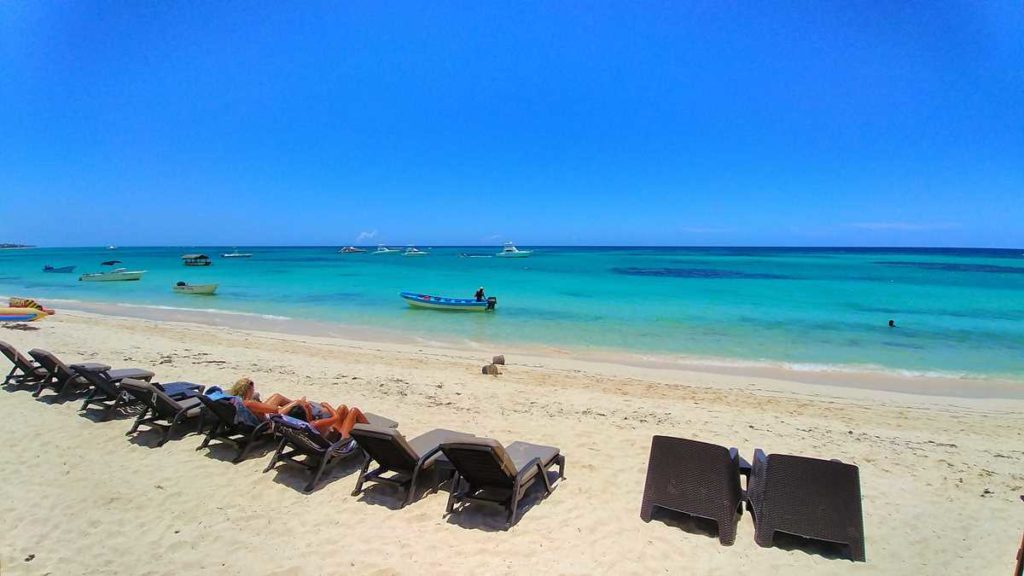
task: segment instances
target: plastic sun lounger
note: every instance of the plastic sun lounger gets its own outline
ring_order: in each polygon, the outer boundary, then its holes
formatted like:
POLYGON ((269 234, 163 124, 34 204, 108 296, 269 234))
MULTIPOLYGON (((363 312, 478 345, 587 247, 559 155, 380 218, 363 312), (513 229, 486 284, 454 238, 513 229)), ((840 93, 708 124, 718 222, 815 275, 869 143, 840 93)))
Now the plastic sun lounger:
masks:
MULTIPOLYGON (((310 492, 315 488, 325 470, 332 465, 360 453, 360 449, 352 437, 343 435, 332 429, 331 439, 325 438, 310 423, 280 414, 270 416, 275 432, 282 438, 264 473, 272 470, 278 462, 285 461, 302 466, 313 472, 313 476, 304 488, 304 492, 310 492)), ((366 419, 375 425, 387 427, 398 427, 396 422, 366 412, 366 419)))
POLYGON ((214 421, 204 440, 196 450, 204 449, 213 441, 232 445, 236 450, 236 455, 232 462, 236 463, 244 460, 250 449, 261 440, 273 438, 273 422, 268 418, 264 418, 256 427, 236 420, 236 407, 226 398, 214 400, 204 395, 196 396, 214 421))
POLYGON ((161 446, 166 443, 175 428, 193 419, 197 421, 197 433, 201 432, 203 422, 202 415, 202 405, 198 397, 190 397, 180 401, 172 398, 156 385, 145 381, 126 378, 120 382, 120 386, 124 392, 134 398, 145 407, 138 416, 126 435, 131 435, 137 432, 141 425, 161 429, 162 434, 157 446, 161 446))
MULTIPOLYGON (((56 391, 58 399, 76 387, 88 386, 91 382, 75 371, 50 352, 42 349, 31 349, 28 354, 41 366, 47 370, 49 376, 39 382, 33 396, 38 397, 44 389, 50 388, 56 391)), ((118 382, 126 378, 145 380, 151 379, 154 375, 151 371, 135 368, 107 370, 105 374, 110 381, 118 382)))
POLYGON ((718 526, 718 535, 721 545, 732 545, 735 541, 738 517, 742 514, 743 496, 740 484, 741 470, 747 467, 735 448, 729 449, 718 445, 668 436, 653 436, 640 515, 643 521, 650 522, 655 508, 662 508, 715 521, 718 526))
MULTIPOLYGON (((79 410, 84 412, 90 405, 97 405, 103 407, 103 412, 101 420, 108 420, 117 408, 131 405, 133 401, 120 386, 120 380, 116 380, 110 376, 110 366, 97 363, 86 363, 70 365, 71 370, 85 379, 92 387, 79 410)), ((135 380, 149 381, 154 375, 151 371, 141 371, 145 373, 135 380)))
POLYGON ((351 430, 351 435, 367 455, 352 495, 359 495, 366 481, 392 484, 407 492, 401 506, 409 504, 415 497, 417 483, 423 474, 433 469, 441 454, 440 449, 442 443, 472 438, 474 435, 443 429, 435 429, 409 440, 395 429, 363 424, 358 424, 351 430), (370 467, 374 461, 379 466, 371 472, 370 467))
POLYGON ((838 461, 779 454, 766 455, 759 448, 755 453, 748 489, 748 499, 755 522, 755 540, 762 547, 771 547, 776 531, 808 538, 847 545, 853 561, 866 561, 859 472, 856 466, 838 461))
POLYGON ((486 438, 470 438, 441 444, 441 449, 456 471, 446 508, 445 515, 451 514, 457 504, 464 505, 469 502, 497 504, 507 510, 506 529, 515 523, 521 502, 526 492, 538 479, 542 481, 548 495, 554 490, 546 472, 552 466, 558 464, 558 478, 563 478, 565 459, 558 448, 521 442, 515 442, 505 447, 495 440, 486 438))
POLYGON ((3 385, 11 384, 18 385, 27 385, 36 383, 46 378, 47 374, 46 369, 40 366, 23 355, 13 346, 0 340, 0 351, 12 362, 13 366, 3 381, 3 385))

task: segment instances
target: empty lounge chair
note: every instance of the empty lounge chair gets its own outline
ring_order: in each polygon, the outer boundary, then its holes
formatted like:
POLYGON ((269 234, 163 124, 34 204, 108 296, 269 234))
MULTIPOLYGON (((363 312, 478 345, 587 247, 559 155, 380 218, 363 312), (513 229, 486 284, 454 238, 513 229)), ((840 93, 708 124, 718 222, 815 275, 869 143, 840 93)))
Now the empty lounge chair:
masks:
MULTIPOLYGON (((83 411, 93 404, 103 407, 102 420, 108 420, 117 408, 134 404, 133 400, 123 390, 120 385, 121 380, 116 380, 110 376, 110 366, 96 363, 70 365, 71 370, 86 380, 92 388, 83 403, 79 410, 83 411)), ((147 371, 143 371, 135 380, 148 381, 155 375, 151 372, 147 371)))
MULTIPOLYGON (((359 447, 351 437, 340 432, 333 426, 327 429, 326 436, 321 434, 311 423, 284 415, 270 415, 275 431, 281 438, 278 447, 264 472, 270 471, 282 460, 303 466, 313 472, 313 476, 303 490, 308 492, 313 490, 326 468, 333 464, 360 453, 359 447)), ((368 421, 379 426, 396 427, 396 422, 370 414, 365 414, 368 421)), ((344 420, 345 406, 338 406, 338 420, 344 420)))
POLYGON ((507 510, 506 529, 515 523, 521 500, 530 486, 541 479, 548 495, 553 489, 546 471, 553 465, 558 464, 558 479, 564 476, 564 457, 557 448, 521 442, 515 442, 505 447, 493 439, 481 438, 472 438, 442 443, 441 449, 456 471, 445 514, 451 514, 456 504, 475 502, 498 504, 507 510))
POLYGON ((367 455, 352 495, 359 495, 365 481, 389 483, 407 491, 402 506, 411 502, 415 496, 416 486, 423 474, 432 469, 442 455, 439 448, 442 443, 472 438, 472 435, 443 429, 436 429, 408 440, 395 429, 363 424, 357 424, 351 431, 351 435, 367 455), (370 467, 373 462, 377 462, 377 468, 371 471, 370 467))
POLYGON ((768 547, 772 545, 774 534, 778 531, 807 538, 848 545, 852 561, 865 561, 865 551, 859 471, 856 466, 838 461, 778 454, 766 455, 759 448, 755 452, 748 488, 748 498, 755 522, 755 540, 761 546, 768 547))
POLYGON ((200 433, 202 425, 202 405, 199 399, 195 396, 179 400, 172 398, 156 385, 146 381, 127 378, 120 381, 120 387, 124 393, 130 396, 143 405, 144 409, 137 417, 127 435, 133 434, 143 425, 161 429, 162 435, 156 446, 161 446, 166 443, 175 427, 193 420, 197 423, 196 431, 200 433))
POLYGON ((653 436, 640 515, 645 522, 650 522, 655 508, 663 508, 694 516, 713 520, 717 523, 719 539, 722 545, 732 545, 735 540, 738 515, 742 514, 743 497, 740 482, 740 468, 746 465, 735 450, 712 444, 686 439, 664 436, 653 436))
POLYGON ((236 450, 236 455, 232 462, 239 462, 243 460, 251 448, 262 439, 272 439, 273 427, 272 421, 265 417, 253 416, 259 423, 248 422, 239 417, 238 409, 229 396, 216 400, 204 395, 196 396, 212 417, 213 422, 203 442, 196 450, 200 450, 207 447, 214 440, 234 446, 236 450))
POLYGON ((0 341, 0 351, 12 362, 13 366, 3 381, 3 386, 11 383, 17 385, 24 385, 37 383, 47 377, 47 373, 46 369, 33 362, 20 353, 15 347, 5 342, 0 341))
MULTIPOLYGON (((33 395, 38 397, 44 389, 50 388, 56 391, 58 398, 76 387, 88 386, 90 381, 75 371, 50 352, 42 349, 31 349, 28 354, 41 366, 46 369, 48 373, 47 378, 39 381, 33 395)), ((108 370, 105 373, 106 378, 113 382, 118 382, 125 378, 131 378, 149 381, 155 375, 151 371, 135 368, 120 369, 108 370)))

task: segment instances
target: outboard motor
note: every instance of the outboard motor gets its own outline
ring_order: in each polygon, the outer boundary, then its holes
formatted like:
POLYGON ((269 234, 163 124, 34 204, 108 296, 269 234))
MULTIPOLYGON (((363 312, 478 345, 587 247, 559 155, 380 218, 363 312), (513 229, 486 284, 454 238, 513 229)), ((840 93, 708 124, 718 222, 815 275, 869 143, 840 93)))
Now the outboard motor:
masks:
POLYGON ((496 297, 487 297, 487 302, 486 309, 487 311, 491 311, 495 310, 497 300, 496 297))

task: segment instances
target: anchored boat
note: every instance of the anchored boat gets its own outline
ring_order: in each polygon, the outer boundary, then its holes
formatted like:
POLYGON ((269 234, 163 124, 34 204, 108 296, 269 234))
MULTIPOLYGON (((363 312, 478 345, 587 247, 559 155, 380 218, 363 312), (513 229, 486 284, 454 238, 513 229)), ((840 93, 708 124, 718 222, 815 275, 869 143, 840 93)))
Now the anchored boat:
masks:
POLYGON ((106 272, 92 273, 84 274, 79 277, 79 281, 135 281, 140 280, 142 276, 146 271, 129 271, 123 267, 106 272))
POLYGON ((72 273, 77 266, 68 266, 56 267, 48 265, 45 265, 42 270, 49 273, 72 273))
POLYGON ((222 253, 221 256, 223 258, 248 258, 252 257, 252 253, 242 253, 237 251, 235 248, 232 252, 226 253, 222 253))
POLYGON ((401 292, 400 296, 412 307, 454 311, 475 311, 479 312, 495 310, 497 299, 491 296, 482 302, 472 298, 453 298, 408 292, 401 292))
POLYGON ((408 247, 402 255, 406 257, 415 256, 424 256, 428 255, 428 252, 422 251, 414 247, 408 247))
POLYGON ((346 254, 350 254, 363 253, 368 252, 364 249, 359 248, 352 246, 348 246, 338 250, 338 253, 346 254))
POLYGON ((514 246, 512 242, 507 242, 504 246, 503 250, 495 255, 496 257, 509 258, 524 258, 532 255, 532 250, 519 250, 514 246))
POLYGON ((185 266, 196 267, 209 266, 213 263, 208 256, 204 254, 186 254, 181 257, 185 266))
POLYGON ((194 285, 183 282, 177 282, 173 289, 175 293, 198 295, 214 295, 219 285, 217 284, 202 284, 194 285))
POLYGON ((379 255, 392 255, 401 254, 402 252, 401 250, 394 248, 390 248, 386 246, 382 245, 378 245, 378 248, 372 254, 379 255))

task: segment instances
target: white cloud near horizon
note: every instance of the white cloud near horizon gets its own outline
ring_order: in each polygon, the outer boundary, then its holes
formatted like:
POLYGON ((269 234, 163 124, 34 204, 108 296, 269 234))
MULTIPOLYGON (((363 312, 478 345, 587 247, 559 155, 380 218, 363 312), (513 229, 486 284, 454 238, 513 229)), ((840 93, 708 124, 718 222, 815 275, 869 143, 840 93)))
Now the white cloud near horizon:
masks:
POLYGON ((362 241, 375 239, 378 235, 378 231, 375 229, 371 231, 363 231, 358 234, 356 238, 356 242, 362 242, 362 241))
POLYGON ((891 222, 861 222, 847 224, 851 227, 865 230, 886 231, 923 231, 946 230, 962 227, 960 223, 947 222, 931 223, 921 223, 898 221, 891 222))

